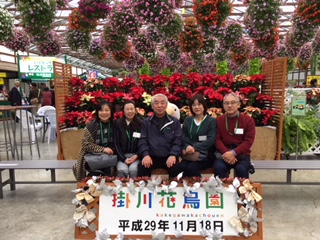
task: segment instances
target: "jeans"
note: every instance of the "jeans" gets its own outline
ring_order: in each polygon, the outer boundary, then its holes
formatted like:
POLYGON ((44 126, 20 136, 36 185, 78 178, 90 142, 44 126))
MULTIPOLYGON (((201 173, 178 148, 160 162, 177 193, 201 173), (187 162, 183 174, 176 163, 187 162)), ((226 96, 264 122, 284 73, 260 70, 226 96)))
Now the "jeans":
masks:
POLYGON ((121 177, 125 177, 129 176, 130 178, 134 178, 138 176, 138 166, 140 162, 140 160, 138 160, 132 163, 133 164, 128 165, 124 162, 120 161, 118 161, 117 165, 117 169, 118 173, 121 173, 126 175, 124 176, 118 176, 121 177))
POLYGON ((217 176, 222 179, 227 177, 227 173, 231 170, 230 169, 234 168, 236 177, 243 178, 249 178, 249 171, 251 163, 251 161, 250 156, 244 156, 233 165, 231 165, 225 162, 222 158, 218 158, 215 160, 214 167, 214 172, 215 176, 217 176))

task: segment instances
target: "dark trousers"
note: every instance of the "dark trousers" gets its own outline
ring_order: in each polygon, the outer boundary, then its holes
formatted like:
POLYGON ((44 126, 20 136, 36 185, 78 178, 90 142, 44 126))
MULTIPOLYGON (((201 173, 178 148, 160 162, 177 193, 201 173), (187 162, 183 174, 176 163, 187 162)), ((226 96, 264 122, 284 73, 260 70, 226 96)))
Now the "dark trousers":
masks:
POLYGON ((212 161, 193 161, 183 160, 183 161, 179 163, 181 169, 184 173, 183 174, 184 177, 201 177, 200 171, 203 170, 207 169, 211 167, 212 167, 212 161))
POLYGON ((230 169, 234 168, 236 177, 243 178, 249 178, 249 171, 251 163, 251 161, 250 156, 243 156, 238 162, 233 165, 231 165, 225 162, 223 159, 219 158, 216 159, 214 165, 214 172, 215 176, 217 176, 222 179, 227 177, 227 175, 230 170, 230 169))
POLYGON ((162 158, 158 157, 152 157, 151 155, 151 157, 153 164, 148 168, 142 165, 142 161, 139 163, 138 168, 138 177, 148 176, 149 178, 151 175, 151 173, 153 169, 165 169, 168 171, 169 177, 170 179, 175 178, 178 174, 182 172, 182 171, 178 162, 178 160, 176 160, 176 162, 172 167, 168 168, 166 164, 167 158, 170 156, 162 158))

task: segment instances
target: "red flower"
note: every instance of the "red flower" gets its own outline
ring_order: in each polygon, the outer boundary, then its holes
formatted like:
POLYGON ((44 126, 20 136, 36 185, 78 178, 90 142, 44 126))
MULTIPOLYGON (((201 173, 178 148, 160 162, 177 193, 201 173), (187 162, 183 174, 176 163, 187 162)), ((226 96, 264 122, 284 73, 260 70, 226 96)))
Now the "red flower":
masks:
POLYGON ((153 77, 153 81, 155 85, 156 86, 158 87, 163 86, 163 88, 168 81, 168 77, 163 75, 157 75, 159 76, 155 76, 153 77))
POLYGON ((179 87, 175 88, 175 90, 174 95, 181 98, 182 99, 190 99, 192 96, 192 92, 190 88, 184 87, 179 87))
POLYGON ((272 102, 273 98, 271 96, 259 93, 257 97, 256 96, 256 100, 262 102, 262 103, 267 102, 272 102))
POLYGON ((253 87, 243 87, 245 88, 240 88, 240 94, 249 95, 253 93, 257 93, 258 92, 257 88, 253 87))
POLYGON ((220 83, 224 86, 226 87, 230 87, 232 85, 233 81, 233 75, 231 74, 227 74, 225 75, 219 76, 219 80, 218 80, 216 85, 220 83))
POLYGON ((176 86, 178 86, 182 84, 185 77, 185 75, 180 73, 176 73, 172 74, 169 78, 170 86, 172 88, 176 86))
POLYGON ((200 85, 201 85, 202 81, 202 75, 198 73, 194 73, 194 72, 189 74, 185 77, 189 80, 188 83, 188 87, 192 88, 192 89, 200 85))
POLYGON ((279 111, 277 110, 270 110, 266 109, 268 110, 262 110, 262 112, 264 116, 262 122, 265 125, 267 125, 271 123, 273 119, 273 116, 279 114, 279 111))
POLYGON ((208 97, 211 103, 222 103, 223 99, 224 96, 221 94, 217 92, 213 89, 211 88, 207 88, 209 89, 205 90, 204 95, 206 97, 208 97))
POLYGON ((116 120, 123 117, 124 116, 123 111, 118 112, 114 113, 114 120, 116 120))
POLYGON ((254 75, 250 76, 251 81, 254 83, 261 83, 265 81, 266 80, 266 76, 262 74, 257 74, 259 75, 254 75))
POLYGON ((153 86, 153 78, 151 76, 147 75, 141 75, 140 77, 140 81, 141 85, 148 84, 152 84, 153 86))
POLYGON ((135 100, 140 100, 142 98, 142 94, 146 91, 141 87, 132 87, 130 90, 130 94, 128 95, 131 95, 134 99, 135 100))
POLYGON ((120 83, 120 87, 123 88, 129 88, 135 86, 136 84, 135 80, 132 78, 127 77, 129 78, 124 78, 120 83))
POLYGON ((222 87, 218 89, 217 92, 223 95, 225 95, 232 92, 232 89, 224 87, 222 87))
POLYGON ((115 88, 120 86, 120 82, 118 78, 112 77, 111 78, 107 78, 104 80, 103 81, 103 85, 108 88, 115 88))
MULTIPOLYGON (((207 89, 211 89, 210 88, 206 86, 200 86, 194 89, 194 95, 199 94, 203 95, 204 97, 204 93, 207 89)), ((213 89, 211 87, 212 91, 213 89)))
POLYGON ((168 96, 169 96, 169 94, 168 90, 164 87, 159 87, 154 90, 154 94, 160 94, 160 93, 165 95, 168 96))
POLYGON ((219 77, 218 75, 214 74, 205 74, 202 76, 203 82, 203 84, 210 87, 214 86, 217 81, 218 81, 219 77))
POLYGON ((84 83, 85 81, 79 78, 73 77, 70 79, 71 86, 73 87, 80 86, 84 86, 84 83))

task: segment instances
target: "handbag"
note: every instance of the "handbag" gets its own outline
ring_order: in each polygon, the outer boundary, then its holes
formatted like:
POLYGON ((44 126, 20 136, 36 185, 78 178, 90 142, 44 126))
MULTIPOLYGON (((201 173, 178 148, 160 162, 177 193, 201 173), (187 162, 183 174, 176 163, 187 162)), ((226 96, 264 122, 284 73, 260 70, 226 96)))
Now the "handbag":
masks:
POLYGON ((207 151, 205 152, 201 152, 195 151, 195 152, 191 154, 187 154, 185 150, 183 150, 182 153, 182 158, 183 160, 192 161, 206 161, 207 159, 207 151))
POLYGON ((38 96, 36 98, 32 98, 30 101, 32 105, 35 105, 39 103, 40 89, 38 89, 38 96))
POLYGON ((106 153, 88 153, 84 155, 84 158, 90 168, 90 170, 97 170, 116 166, 118 161, 117 156, 118 155, 110 155, 106 153))
POLYGON ((200 152, 197 152, 197 151, 191 154, 187 154, 185 150, 182 152, 182 158, 183 160, 192 161, 198 161, 200 154, 200 152))
POLYGON ((39 101, 38 98, 34 98, 30 100, 31 104, 34 105, 38 104, 39 101))

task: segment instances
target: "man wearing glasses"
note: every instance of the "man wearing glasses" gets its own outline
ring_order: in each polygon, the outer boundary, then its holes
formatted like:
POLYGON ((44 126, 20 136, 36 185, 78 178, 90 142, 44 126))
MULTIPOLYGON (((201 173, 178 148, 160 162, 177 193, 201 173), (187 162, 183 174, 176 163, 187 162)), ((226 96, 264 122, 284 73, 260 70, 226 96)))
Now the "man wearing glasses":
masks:
POLYGON ((238 178, 249 178, 249 171, 254 172, 254 168, 251 164, 250 157, 251 149, 255 136, 255 124, 252 118, 239 112, 240 104, 239 97, 234 93, 229 93, 224 97, 223 106, 226 113, 222 116, 217 118, 217 133, 215 145, 218 152, 216 160, 214 164, 214 174, 223 180, 226 178, 231 168, 234 168, 235 174, 238 178))

